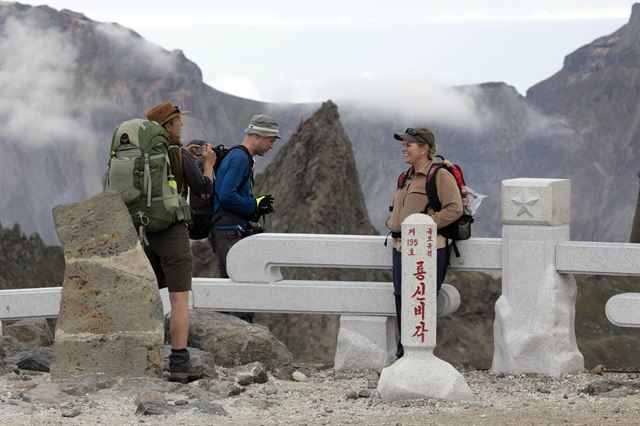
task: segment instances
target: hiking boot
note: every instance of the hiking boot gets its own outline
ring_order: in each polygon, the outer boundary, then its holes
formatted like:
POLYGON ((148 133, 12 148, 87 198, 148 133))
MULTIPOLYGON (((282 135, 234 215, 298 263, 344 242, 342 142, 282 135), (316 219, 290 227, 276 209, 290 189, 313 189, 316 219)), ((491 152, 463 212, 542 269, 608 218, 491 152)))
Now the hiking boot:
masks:
POLYGON ((190 358, 190 354, 186 348, 184 349, 172 349, 169 358, 169 375, 168 379, 175 382, 188 383, 200 379, 204 377, 204 370, 202 366, 193 367, 190 358))
POLYGON ((201 379, 205 376, 205 372, 203 366, 191 366, 188 370, 180 371, 170 371, 168 378, 169 381, 175 382, 179 382, 184 384, 201 379))

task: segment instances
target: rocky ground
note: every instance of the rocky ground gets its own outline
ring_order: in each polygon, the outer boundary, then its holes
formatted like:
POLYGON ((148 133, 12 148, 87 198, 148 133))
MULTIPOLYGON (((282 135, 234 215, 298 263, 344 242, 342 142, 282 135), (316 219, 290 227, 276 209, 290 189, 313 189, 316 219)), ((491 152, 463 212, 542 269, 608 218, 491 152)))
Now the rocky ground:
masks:
POLYGON ((381 424, 385 425, 438 424, 446 425, 471 424, 481 425, 510 424, 638 424, 640 417, 640 375, 636 373, 577 374, 557 379, 532 375, 498 375, 489 371, 467 371, 463 373, 475 396, 474 400, 462 402, 423 400, 404 402, 383 402, 376 393, 378 371, 336 371, 323 365, 295 364, 294 380, 280 380, 263 372, 259 365, 252 375, 218 367, 212 377, 187 384, 172 383, 162 379, 118 379, 96 376, 51 382, 49 374, 16 369, 0 377, 0 425, 50 424, 79 425, 93 424, 126 425, 146 423, 183 425, 272 424, 381 424))

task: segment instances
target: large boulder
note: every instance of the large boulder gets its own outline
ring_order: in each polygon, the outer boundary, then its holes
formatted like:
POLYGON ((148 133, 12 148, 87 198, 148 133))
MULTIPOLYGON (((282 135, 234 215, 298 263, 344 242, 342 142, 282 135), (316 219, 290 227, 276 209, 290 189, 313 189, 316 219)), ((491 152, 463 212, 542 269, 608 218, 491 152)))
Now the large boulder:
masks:
POLYGON ((24 370, 44 372, 49 372, 52 356, 51 349, 47 347, 36 347, 13 355, 6 358, 5 361, 8 365, 14 365, 24 370))
POLYGON ((284 344, 275 337, 265 326, 248 323, 234 316, 211 311, 195 310, 191 312, 191 323, 189 335, 190 346, 196 347, 212 354, 217 365, 228 367, 240 366, 253 362, 261 362, 268 370, 272 371, 291 364, 293 358, 291 353, 284 344))
POLYGON ((160 376, 163 365, 163 310, 155 276, 140 244, 127 209, 116 192, 105 192, 84 202, 56 207, 53 212, 55 225, 64 250, 66 266, 59 316, 56 329, 50 378, 56 379, 101 372, 113 376, 160 376))
POLYGON ((5 327, 4 332, 5 335, 14 337, 15 339, 24 344, 29 348, 50 346, 54 342, 54 337, 46 318, 30 318, 17 321, 14 323, 5 327))
POLYGON ((0 360, 15 354, 23 351, 27 349, 26 345, 18 340, 12 336, 0 336, 0 360))

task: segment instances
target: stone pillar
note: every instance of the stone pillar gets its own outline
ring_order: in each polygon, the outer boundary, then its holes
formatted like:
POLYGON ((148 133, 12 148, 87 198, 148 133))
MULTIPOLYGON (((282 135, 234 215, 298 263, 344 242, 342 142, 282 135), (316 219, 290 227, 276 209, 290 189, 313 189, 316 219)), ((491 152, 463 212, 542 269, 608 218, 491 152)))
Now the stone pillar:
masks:
POLYGON ((437 245, 436 225, 430 216, 422 214, 413 214, 402 223, 402 321, 401 338, 404 348, 404 356, 382 371, 378 386, 378 392, 383 400, 388 401, 427 398, 458 400, 472 399, 473 395, 463 376, 450 364, 436 357, 433 353, 436 343, 436 319, 437 315, 436 282, 436 264, 437 245))
POLYGON ((334 369, 376 369, 387 365, 395 359, 396 344, 395 335, 396 322, 395 317, 341 315, 340 320, 340 325, 334 361, 334 369))
POLYGON ((116 192, 106 192, 80 203, 56 207, 53 212, 55 225, 64 250, 66 266, 54 344, 50 378, 57 379, 93 373, 103 373, 113 376, 159 376, 163 367, 164 322, 162 305, 155 276, 139 242, 128 211, 116 192))
POLYGON ((496 302, 494 328, 494 354, 492 370, 499 373, 534 373, 555 376, 578 372, 584 370, 584 359, 577 347, 574 328, 575 318, 575 305, 577 290, 575 280, 571 274, 557 274, 556 269, 555 248, 556 242, 569 240, 570 204, 570 181, 565 179, 511 179, 502 182, 502 223, 503 259, 502 294, 496 302))

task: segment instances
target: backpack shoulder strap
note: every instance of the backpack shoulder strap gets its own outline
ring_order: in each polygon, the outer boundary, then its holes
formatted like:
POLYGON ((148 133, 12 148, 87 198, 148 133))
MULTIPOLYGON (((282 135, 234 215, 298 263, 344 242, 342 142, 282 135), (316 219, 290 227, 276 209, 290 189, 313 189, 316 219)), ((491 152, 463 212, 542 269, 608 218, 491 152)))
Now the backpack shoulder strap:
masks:
POLYGON ((426 213, 428 207, 430 207, 437 212, 441 210, 442 206, 437 193, 436 181, 435 178, 436 174, 441 168, 446 167, 443 163, 433 163, 428 172, 426 182, 426 192, 428 200, 428 203, 425 207, 423 213, 426 213))
POLYGON ((399 176, 397 180, 397 189, 403 188, 405 186, 407 181, 412 175, 413 168, 411 166, 410 168, 402 172, 399 176))
POLYGON ((253 168, 255 161, 252 156, 248 150, 244 145, 240 144, 241 145, 236 145, 229 148, 229 152, 230 151, 234 149, 239 149, 243 151, 247 155, 249 163, 248 171, 247 173, 243 178, 238 187, 239 188, 245 185, 248 179, 252 177, 253 172, 253 168))

